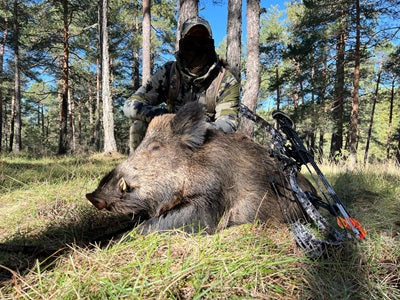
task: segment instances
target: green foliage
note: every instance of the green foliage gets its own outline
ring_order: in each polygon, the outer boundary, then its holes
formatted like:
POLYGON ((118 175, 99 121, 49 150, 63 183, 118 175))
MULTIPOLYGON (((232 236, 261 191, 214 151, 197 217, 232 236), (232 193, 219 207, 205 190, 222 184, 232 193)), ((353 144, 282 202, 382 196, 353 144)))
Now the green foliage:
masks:
MULTIPOLYGON (((273 5, 261 14, 260 34, 261 86, 259 92, 259 107, 268 111, 276 107, 278 98, 280 107, 292 114, 302 135, 311 141, 323 137, 325 153, 329 150, 331 137, 337 117, 332 114, 338 98, 337 75, 337 36, 342 14, 345 23, 346 33, 344 93, 343 140, 345 145, 351 108, 354 61, 354 1, 343 0, 337 1, 326 0, 322 1, 290 1, 284 9, 273 5)), ((61 1, 40 0, 36 1, 18 1, 18 19, 20 26, 20 46, 22 87, 22 142, 24 151, 47 155, 56 152, 59 130, 59 97, 61 89, 61 59, 64 50, 63 39, 63 14, 61 1)), ((396 46, 398 35, 396 19, 399 13, 396 1, 382 1, 374 3, 362 2, 362 45, 358 145, 358 154, 362 155, 366 141, 375 84, 380 64, 383 70, 371 147, 372 158, 384 159, 386 149, 388 118, 389 85, 394 80, 395 92, 392 134, 399 128, 398 110, 399 50, 396 46)), ((97 74, 100 70, 99 61, 98 1, 69 1, 69 72, 70 112, 68 116, 68 132, 70 152, 87 153, 102 149, 101 105, 97 108, 97 74), (75 135, 71 132, 75 125, 75 135)), ((115 133, 119 152, 128 152, 128 133, 130 122, 122 114, 121 107, 141 83, 141 41, 142 3, 138 1, 119 0, 109 2, 108 25, 110 44, 112 90, 115 118, 115 133)), ((152 3, 152 70, 173 58, 176 34, 176 1, 164 0, 152 3)), ((8 25, 8 36, 5 52, 1 91, 3 110, 2 151, 7 151, 11 132, 11 104, 14 92, 13 79, 13 56, 12 1, 0 1, 0 27, 3 31, 8 25)), ((221 57, 225 56, 226 41, 222 41, 216 50, 221 57)), ((390 146, 392 156, 398 144, 398 135, 394 134, 390 146)), ((226 1, 217 4, 213 2, 209 5, 228 5, 226 1)), ((243 56, 242 69, 243 74, 246 62, 243 56)))
MULTIPOLYGON (((331 114, 337 104, 339 88, 336 76, 337 60, 336 47, 340 16, 344 14, 344 21, 346 26, 345 75, 343 89, 344 98, 343 129, 343 143, 346 147, 348 127, 351 112, 353 71, 354 69, 353 54, 355 30, 353 26, 354 10, 353 3, 349 1, 328 1, 317 1, 291 2, 286 4, 286 16, 275 7, 271 7, 266 14, 262 16, 261 45, 263 68, 261 75, 260 108, 270 110, 278 105, 277 100, 279 95, 279 106, 292 116, 300 133, 311 150, 323 149, 326 154, 329 150, 331 137, 336 125, 337 115, 331 114)), ((360 84, 360 102, 358 120, 358 151, 360 158, 364 152, 374 96, 378 71, 382 64, 387 66, 382 75, 378 93, 379 101, 374 119, 372 140, 370 150, 370 160, 385 160, 388 131, 388 123, 390 91, 390 82, 395 79, 397 90, 398 80, 397 75, 398 56, 395 49, 388 42, 386 33, 390 32, 390 26, 384 27, 383 19, 387 16, 388 11, 379 6, 373 7, 366 3, 362 3, 362 38, 360 84)), ((398 98, 396 98, 393 116, 393 128, 398 128, 398 98)), ((392 138, 392 156, 398 141, 392 138)))
MULTIPOLYGON (((22 79, 22 114, 23 134, 22 138, 24 150, 42 154, 53 153, 57 149, 59 124, 57 95, 61 88, 61 59, 64 50, 63 39, 63 7, 60 1, 41 0, 30 2, 18 2, 18 20, 20 24, 20 39, 22 79), (44 129, 40 128, 36 111, 43 109, 44 129), (39 85, 45 85, 45 91, 41 91, 39 85)), ((101 149, 93 144, 96 115, 101 116, 101 107, 96 110, 96 77, 99 66, 98 1, 68 1, 69 47, 69 89, 70 97, 68 121, 70 151, 85 152, 101 149), (75 127, 75 135, 73 135, 72 128, 73 122, 75 127)), ((125 101, 137 88, 140 81, 141 21, 142 11, 141 2, 121 0, 110 1, 108 27, 109 32, 112 81, 112 94, 114 102, 116 137, 120 152, 127 152, 129 121, 122 115, 121 107, 125 101)), ((176 7, 175 1, 163 0, 152 3, 152 53, 155 68, 167 60, 171 59, 174 51, 176 20, 175 22, 176 7)), ((7 80, 2 87, 6 117, 1 115, 5 122, 9 120, 10 107, 13 90, 12 61, 6 60, 2 77, 7 80)), ((8 17, 10 44, 13 36, 11 15, 7 14, 13 6, 9 3, 3 3, 0 7, 1 30, 7 25, 3 17, 8 17)), ((6 47, 5 57, 12 59, 12 48, 6 47)), ((10 130, 2 130, 1 134, 7 139, 10 130)), ((97 136, 102 137, 101 131, 97 136)))

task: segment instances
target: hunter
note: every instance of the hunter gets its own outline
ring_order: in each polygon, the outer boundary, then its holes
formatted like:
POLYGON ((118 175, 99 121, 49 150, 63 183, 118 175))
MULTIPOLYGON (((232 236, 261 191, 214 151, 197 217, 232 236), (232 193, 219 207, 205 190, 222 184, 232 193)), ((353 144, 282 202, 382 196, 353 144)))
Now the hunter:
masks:
POLYGON ((182 25, 180 32, 179 49, 176 54, 176 61, 169 61, 157 70, 155 74, 126 101, 123 109, 125 116, 133 119, 133 129, 131 133, 133 140, 133 148, 137 147, 143 138, 148 124, 154 116, 166 113, 176 113, 186 102, 197 101, 204 105, 207 121, 216 129, 229 133, 237 130, 238 122, 239 85, 238 81, 227 68, 225 63, 219 59, 216 53, 211 28, 208 22, 202 18, 196 17, 187 20, 182 25))

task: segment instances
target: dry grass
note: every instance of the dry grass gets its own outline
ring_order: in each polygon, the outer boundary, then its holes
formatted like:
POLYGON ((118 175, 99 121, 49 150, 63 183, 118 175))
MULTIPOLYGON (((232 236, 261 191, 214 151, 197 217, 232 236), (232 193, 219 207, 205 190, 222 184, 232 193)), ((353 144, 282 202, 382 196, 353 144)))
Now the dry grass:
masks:
POLYGON ((84 194, 94 188, 101 176, 122 158, 93 156, 88 157, 28 160, 21 158, 3 158, 0 173, 0 299, 107 299, 111 298, 176 299, 224 299, 228 298, 283 299, 400 299, 400 235, 399 193, 400 171, 389 166, 354 168, 346 166, 325 166, 323 170, 348 206, 368 230, 368 239, 361 243, 348 243, 342 249, 332 250, 326 258, 312 261, 296 248, 289 229, 265 225, 252 224, 231 228, 214 235, 189 235, 179 232, 141 236, 132 231, 125 239, 110 240, 113 232, 131 225, 128 219, 96 211, 84 198, 84 194))

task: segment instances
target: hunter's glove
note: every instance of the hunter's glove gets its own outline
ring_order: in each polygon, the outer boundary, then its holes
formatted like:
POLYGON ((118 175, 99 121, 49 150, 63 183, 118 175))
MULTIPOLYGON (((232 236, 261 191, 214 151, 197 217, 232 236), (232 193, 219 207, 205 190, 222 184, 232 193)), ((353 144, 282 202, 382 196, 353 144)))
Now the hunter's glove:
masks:
POLYGON ((215 128, 215 129, 220 130, 226 133, 231 133, 236 131, 236 126, 234 117, 230 116, 231 115, 227 115, 219 118, 215 121, 210 124, 215 128))
POLYGON ((128 100, 125 104, 123 108, 123 111, 125 116, 134 120, 140 120, 148 123, 156 116, 164 114, 168 112, 165 108, 152 106, 152 105, 142 102, 138 100, 128 100))

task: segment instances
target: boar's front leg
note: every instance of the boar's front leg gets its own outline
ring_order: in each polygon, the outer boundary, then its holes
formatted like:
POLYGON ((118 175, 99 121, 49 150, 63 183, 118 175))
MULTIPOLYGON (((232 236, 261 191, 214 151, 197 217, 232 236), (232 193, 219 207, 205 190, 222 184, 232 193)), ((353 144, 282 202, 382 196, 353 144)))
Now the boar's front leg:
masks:
POLYGON ((190 233, 195 233, 203 230, 208 233, 214 233, 222 214, 219 206, 215 203, 204 205, 204 201, 194 201, 196 204, 190 203, 183 204, 163 213, 159 216, 151 218, 147 220, 138 226, 138 232, 144 234, 156 231, 165 231, 174 229, 178 229, 190 233))

